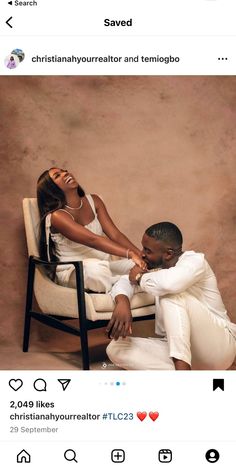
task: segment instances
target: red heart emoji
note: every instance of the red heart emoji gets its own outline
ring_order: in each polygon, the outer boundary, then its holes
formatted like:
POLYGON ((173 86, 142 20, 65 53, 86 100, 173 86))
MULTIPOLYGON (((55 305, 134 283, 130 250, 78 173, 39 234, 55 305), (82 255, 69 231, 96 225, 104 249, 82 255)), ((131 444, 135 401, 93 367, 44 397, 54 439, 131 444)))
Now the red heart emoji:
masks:
POLYGON ((157 421, 155 420, 159 417, 159 413, 156 411, 154 412, 149 412, 149 416, 152 420, 153 421, 157 421))
POLYGON ((138 417, 140 421, 142 421, 146 418, 147 414, 146 412, 137 412, 137 417, 138 417))

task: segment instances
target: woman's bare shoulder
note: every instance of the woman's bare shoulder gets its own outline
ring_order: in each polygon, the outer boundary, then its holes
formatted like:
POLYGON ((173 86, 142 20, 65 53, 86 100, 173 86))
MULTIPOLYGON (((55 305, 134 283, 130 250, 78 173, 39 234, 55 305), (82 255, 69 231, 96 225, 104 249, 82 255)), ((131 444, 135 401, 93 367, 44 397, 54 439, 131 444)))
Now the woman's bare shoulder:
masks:
POLYGON ((97 208, 100 206, 104 206, 104 202, 101 197, 96 194, 91 194, 92 199, 93 198, 95 205, 96 209, 97 208))
POLYGON ((51 213, 51 218, 52 224, 57 222, 60 221, 71 220, 71 219, 74 220, 73 216, 70 213, 63 209, 59 209, 54 211, 51 213))

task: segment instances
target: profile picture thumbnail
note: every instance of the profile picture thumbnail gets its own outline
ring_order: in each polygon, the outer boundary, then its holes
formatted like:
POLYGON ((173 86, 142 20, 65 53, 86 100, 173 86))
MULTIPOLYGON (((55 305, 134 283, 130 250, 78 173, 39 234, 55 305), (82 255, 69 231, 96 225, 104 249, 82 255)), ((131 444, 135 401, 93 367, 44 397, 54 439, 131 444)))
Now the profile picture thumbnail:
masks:
POLYGON ((16 48, 17 49, 13 49, 10 54, 6 57, 4 62, 6 67, 9 69, 14 69, 24 60, 25 56, 25 54, 22 49, 16 48))

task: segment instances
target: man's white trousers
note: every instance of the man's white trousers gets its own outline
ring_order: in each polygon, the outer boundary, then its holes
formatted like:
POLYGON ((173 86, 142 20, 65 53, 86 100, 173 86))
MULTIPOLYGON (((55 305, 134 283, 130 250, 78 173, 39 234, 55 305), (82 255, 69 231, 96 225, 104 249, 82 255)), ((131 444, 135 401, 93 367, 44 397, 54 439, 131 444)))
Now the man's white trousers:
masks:
POLYGON ((174 370, 173 358, 183 360, 197 370, 224 370, 230 367, 234 360, 236 353, 236 342, 227 325, 227 321, 216 316, 208 310, 206 306, 188 292, 184 292, 176 295, 167 295, 160 298, 160 307, 162 311, 165 329, 167 337, 163 339, 157 338, 145 338, 133 337, 119 338, 118 342, 113 339, 107 348, 107 355, 114 364, 124 369, 133 370, 174 370))

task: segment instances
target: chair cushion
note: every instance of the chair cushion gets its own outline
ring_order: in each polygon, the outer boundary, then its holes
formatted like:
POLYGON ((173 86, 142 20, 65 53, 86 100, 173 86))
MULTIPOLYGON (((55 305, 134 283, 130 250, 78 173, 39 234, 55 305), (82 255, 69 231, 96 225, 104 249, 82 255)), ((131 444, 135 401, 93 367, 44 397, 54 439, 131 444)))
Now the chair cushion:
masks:
MULTIPOLYGON (((60 316, 69 316, 74 318, 78 318, 78 310, 76 289, 63 287, 53 282, 40 270, 36 267, 35 280, 35 295, 38 304, 43 313, 54 314, 60 316)), ((85 293, 86 313, 88 319, 92 321, 101 320, 107 320, 111 317, 114 306, 113 300, 109 294, 93 294, 85 293)), ((134 295, 131 303, 131 307, 133 316, 143 316, 153 314, 155 310, 155 304, 154 297, 144 292, 141 292, 134 295)))
MULTIPOLYGON (((114 307, 114 303, 110 294, 96 294, 90 293, 89 295, 92 300, 94 307, 94 308, 97 312, 112 311, 113 311, 114 307)), ((143 292, 138 292, 140 293, 135 294, 131 302, 131 308, 133 309, 151 305, 155 304, 154 303, 154 297, 151 295, 147 293, 143 292)))

